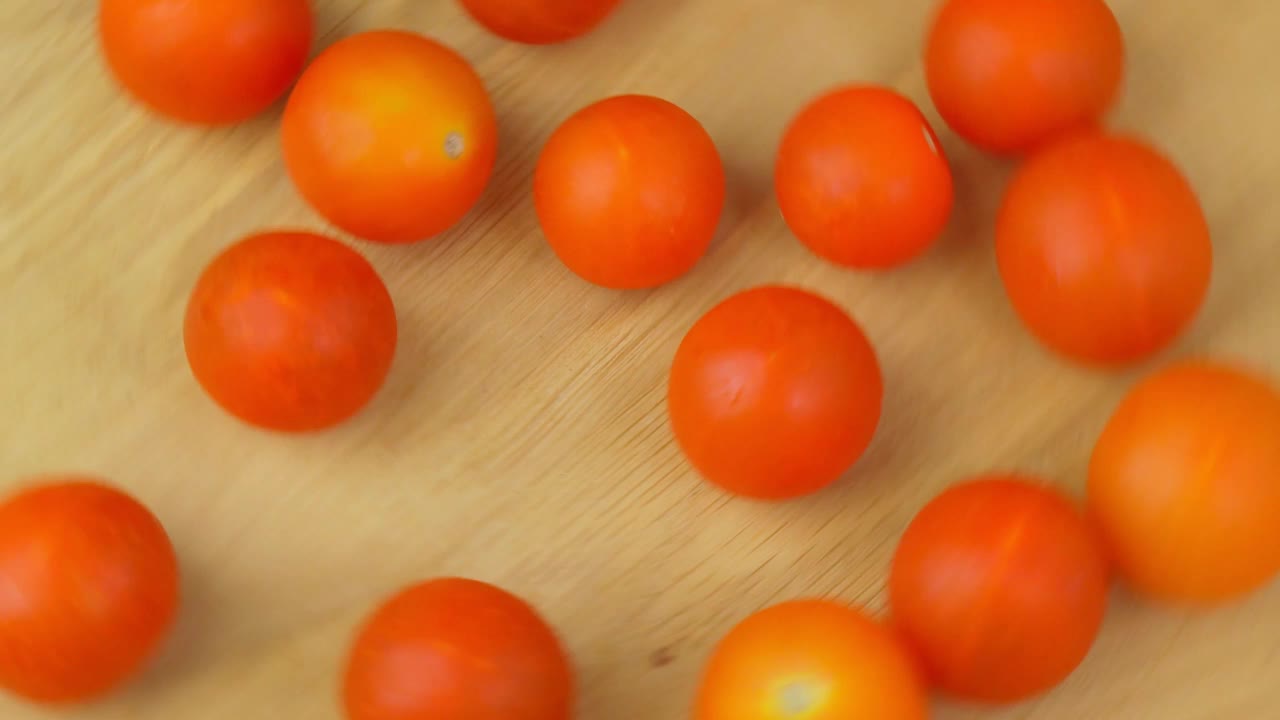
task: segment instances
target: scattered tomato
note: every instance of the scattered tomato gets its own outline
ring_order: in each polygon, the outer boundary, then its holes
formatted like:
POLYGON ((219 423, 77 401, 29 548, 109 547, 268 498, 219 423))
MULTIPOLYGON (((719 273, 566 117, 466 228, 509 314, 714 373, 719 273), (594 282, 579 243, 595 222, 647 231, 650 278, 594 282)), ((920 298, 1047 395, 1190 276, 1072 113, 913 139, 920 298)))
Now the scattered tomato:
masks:
POLYGON ((497 154, 497 126, 494 111, 481 80, 465 59, 452 50, 423 36, 403 31, 371 31, 345 38, 326 49, 304 72, 287 103, 282 126, 283 148, 287 169, 303 197, 326 219, 349 233, 368 240, 389 243, 413 242, 435 236, 459 222, 477 203, 490 178, 497 154))
POLYGON ((925 60, 928 87, 939 113, 955 132, 981 149, 1002 154, 1027 152, 1061 134, 1095 124, 1114 103, 1123 79, 1125 47, 1121 28, 1104 0, 944 0, 927 37, 925 60))
POLYGON ((284 95, 303 70, 311 47, 314 20, 308 0, 101 0, 99 7, 99 35, 108 66, 125 89, 150 109, 176 120, 198 124, 217 125, 241 122, 262 112, 284 95))
POLYGON ((197 282, 185 314, 185 349, 192 371, 207 393, 228 412, 253 425, 283 431, 319 430, 341 422, 361 409, 380 388, 390 368, 397 340, 396 316, 391 297, 373 267, 359 253, 332 239, 304 232, 273 232, 249 236, 227 249, 210 263, 197 282))
POLYGON ((1012 305, 1028 328, 1046 345, 1079 362, 1101 365, 1120 365, 1144 359, 1171 344, 1192 321, 1208 291, 1212 267, 1210 231, 1194 191, 1172 162, 1147 145, 1133 138, 1089 133, 1059 142, 1032 156, 1012 178, 997 219, 996 250, 1000 273, 1012 305))
POLYGON ((1132 388, 1107 424, 1095 448, 1090 465, 1088 499, 1121 574, 1138 591, 1170 602, 1215 603, 1235 599, 1270 582, 1280 571, 1280 413, 1280 391, 1249 371, 1207 361, 1182 361, 1155 373, 1132 388))
POLYGON ((938 139, 919 109, 908 99, 888 88, 855 85, 829 92, 808 105, 792 122, 784 134, 775 166, 775 190, 784 219, 798 238, 816 254, 832 262, 854 268, 886 268, 906 263, 928 249, 946 227, 953 203, 952 175, 938 139))
POLYGON ((155 654, 176 617, 179 600, 178 563, 170 540, 158 520, 134 498, 91 477, 44 477, 0 502, 0 685, 16 695, 41 704, 69 704, 95 700, 132 679, 155 654))
POLYGON ((829 301, 805 290, 767 285, 741 292, 719 303, 693 325, 678 348, 669 377, 668 408, 675 437, 696 469, 710 481, 733 493, 761 499, 782 499, 813 493, 834 482, 855 463, 869 445, 879 421, 883 391, 881 372, 872 346, 853 319, 829 301))
POLYGON ((707 251, 718 225, 726 193, 724 168, 712 139, 696 119, 672 103, 653 97, 629 95, 605 99, 575 113, 552 134, 541 154, 535 171, 534 190, 536 212, 549 245, 569 269, 591 283, 615 289, 652 288, 686 274, 707 251))
POLYGON ((1048 690, 1064 680, 1084 660, 1101 627, 1108 600, 1109 571, 1104 550, 1094 529, 1071 500, 1037 480, 1016 476, 990 476, 953 486, 925 506, 909 526, 894 557, 890 580, 890 602, 895 621, 922 656, 928 671, 941 690, 965 700, 998 703, 1020 701, 1048 690))
POLYGON ((550 44, 562 42, 584 35, 601 23, 618 5, 621 0, 461 0, 462 6, 474 19, 495 34, 509 40, 527 44, 550 44))
POLYGON ((570 662, 554 632, 536 612, 522 600, 497 587, 467 579, 447 578, 428 581, 404 590, 382 605, 360 630, 352 648, 345 675, 344 702, 349 720, 567 720, 573 715, 574 679, 570 662))

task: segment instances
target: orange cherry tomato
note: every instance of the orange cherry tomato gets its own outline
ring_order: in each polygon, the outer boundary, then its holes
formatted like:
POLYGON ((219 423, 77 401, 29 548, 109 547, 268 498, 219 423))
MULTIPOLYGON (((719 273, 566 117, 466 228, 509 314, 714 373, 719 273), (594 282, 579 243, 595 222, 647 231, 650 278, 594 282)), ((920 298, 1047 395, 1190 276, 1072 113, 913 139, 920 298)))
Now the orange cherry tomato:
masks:
POLYGON ((909 525, 896 552, 890 576, 890 603, 895 622, 921 654, 928 672, 942 690, 964 700, 997 703, 1020 701, 1048 690, 1063 681, 1085 658, 1099 632, 1107 606, 1109 575, 1105 552, 1092 525, 1070 499, 1038 481, 1018 476, 989 476, 951 487, 925 506, 909 525))
POLYGON ((630 95, 605 99, 574 114, 553 133, 542 152, 535 171, 534 192, 536 212, 549 245, 569 269, 590 283, 617 289, 655 288, 687 273, 707 251, 718 225, 726 193, 724 168, 711 137, 693 117, 672 103, 653 97, 630 95))
POLYGON ((928 717, 928 695, 913 659, 894 632, 857 609, 826 600, 799 600, 776 605, 754 614, 732 629, 715 648, 702 678, 695 705, 694 720, 923 720, 928 717))
POLYGON ((391 298, 373 267, 359 253, 332 239, 303 232, 273 232, 249 236, 224 251, 209 264, 197 282, 186 311, 184 336, 187 359, 198 382, 219 405, 244 421, 263 428, 294 432, 324 429, 353 416, 379 390, 390 368, 397 340, 396 314, 391 298))
POLYGON ((467 579, 447 578, 428 581, 404 590, 382 605, 359 631, 348 660, 344 684, 344 701, 348 720, 567 720, 573 715, 574 681, 571 664, 555 633, 527 603, 497 587, 467 579))
POLYGON ((854 268, 889 268, 912 260, 930 247, 946 227, 953 203, 952 174, 941 146, 925 118, 912 102, 891 89, 857 85, 829 92, 808 105, 792 122, 783 136, 775 167, 775 189, 782 215, 795 235, 816 254, 832 262, 854 268))
POLYGON ((120 84, 137 99, 156 112, 182 122, 217 125, 240 122, 261 113, 283 96, 302 71, 311 48, 314 20, 308 0, 101 0, 99 7, 99 35, 107 63, 120 84))
POLYGON ((955 132, 983 150, 1003 154, 1026 152, 1060 134, 1095 124, 1114 103, 1123 79, 1125 47, 1120 26, 1104 0, 944 0, 927 38, 925 60, 928 87, 939 113, 955 132))
POLYGON ((1006 292, 1022 321, 1042 342, 1062 354, 1083 363, 1114 366, 1142 360, 1171 344, 1192 321, 1208 291, 1212 267, 1212 247, 1208 225, 1193 189, 1170 160, 1137 139, 1087 133, 1056 144, 1031 157, 1011 180, 999 212, 996 230, 996 255, 1006 292))
POLYGON ((1280 409, 1280 390, 1249 371, 1210 361, 1183 361, 1152 374, 1132 388, 1109 420, 1093 452, 1089 471, 1088 502, 1121 574, 1138 592, 1170 602, 1215 603, 1232 600, 1270 583, 1280 572, 1280 409))
POLYGON ((540 45, 563 42, 586 34, 602 22, 619 4, 620 0, 460 0, 463 7, 474 19, 496 35, 515 42, 540 45))
POLYGON ((883 391, 881 372, 872 346, 855 321, 829 301, 804 290, 773 285, 743 291, 719 303, 693 325, 678 348, 670 374, 668 390, 669 414, 675 437, 695 468, 708 480, 733 493, 761 499, 782 499, 813 493, 834 482, 857 461, 871 441, 879 421, 883 391))
POLYGON ((466 60, 453 50, 417 34, 398 31, 371 31, 348 37, 327 48, 304 72, 288 101, 281 125, 285 165, 302 196, 325 218, 343 230, 364 239, 388 243, 407 243, 433 237, 458 223, 478 201, 490 178, 497 154, 497 126, 494 111, 481 80, 466 60))
POLYGON ((93 478, 67 476, 42 478, 0 502, 0 687, 30 701, 45 704, 70 704, 97 700, 135 677, 155 654, 174 621, 179 603, 179 572, 175 552, 163 527, 150 511, 132 497, 93 478))

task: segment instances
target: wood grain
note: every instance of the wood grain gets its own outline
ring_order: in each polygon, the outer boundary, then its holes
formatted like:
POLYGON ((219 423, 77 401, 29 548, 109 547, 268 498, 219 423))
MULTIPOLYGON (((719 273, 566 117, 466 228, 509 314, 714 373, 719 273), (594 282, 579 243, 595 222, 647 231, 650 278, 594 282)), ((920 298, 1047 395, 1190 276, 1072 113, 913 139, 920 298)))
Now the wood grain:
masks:
MULTIPOLYGON (((949 235, 925 260, 882 276, 845 272, 815 260, 785 231, 770 192, 772 154, 784 123, 813 93, 850 80, 892 84, 928 107, 919 57, 929 0, 631 0, 597 32, 577 44, 538 49, 509 45, 483 33, 448 0, 320 0, 321 45, 359 30, 391 25, 426 32, 460 49, 486 78, 502 121, 500 166, 479 209, 445 238, 405 248, 357 244, 381 270, 398 304, 403 338, 388 387, 357 420, 324 435, 294 438, 259 432, 231 420, 204 397, 186 368, 180 336, 182 305, 197 273, 213 254, 245 233, 268 227, 325 228, 291 188, 278 158, 277 112, 234 129, 208 131, 172 126, 138 109, 113 87, 98 57, 92 0, 0 3, 0 491, 35 473, 72 469, 105 475, 136 493, 164 519, 185 562, 185 614, 167 651, 147 677, 118 698, 65 716, 97 720, 338 718, 335 678, 353 626, 386 592, 423 577, 458 573, 498 583, 532 600, 561 630, 580 668, 582 719, 662 720, 683 718, 709 646, 739 618, 767 604, 802 595, 832 595, 879 609, 894 540, 926 498, 962 476, 998 467, 1042 472, 1078 491, 1090 446, 1115 401, 1143 368, 1112 375, 1070 368, 1038 347, 1015 321, 998 284, 991 253, 991 218, 1008 166, 976 154, 938 125, 959 179, 959 204, 949 235), (730 499, 697 480, 673 446, 663 410, 665 370, 684 329, 717 300, 738 289, 773 280, 807 285, 839 301, 863 322, 883 358, 888 394, 883 426, 870 453, 839 486, 812 498, 775 506, 730 499), (714 250, 690 276, 654 292, 617 293, 590 287, 563 270, 538 234, 529 185, 537 150, 555 125, 582 104, 622 91, 660 94, 693 112, 714 136, 729 167, 731 196, 714 250)), ((1211 351, 1279 372, 1280 146, 1274 133, 1280 107, 1271 72, 1280 7, 1271 0, 1233 0, 1229 14, 1195 0, 1113 0, 1129 40, 1129 87, 1114 120, 1164 146, 1198 186, 1215 232, 1217 255, 1212 295, 1195 328, 1170 356, 1211 351)), ((1150 608, 1118 591, 1104 633, 1083 669, 1043 700, 994 713, 938 703, 938 718, 1187 720, 1272 717, 1280 703, 1280 589, 1201 615, 1150 608)), ((0 716, 13 720, 43 717, 28 707, 0 699, 0 716)))

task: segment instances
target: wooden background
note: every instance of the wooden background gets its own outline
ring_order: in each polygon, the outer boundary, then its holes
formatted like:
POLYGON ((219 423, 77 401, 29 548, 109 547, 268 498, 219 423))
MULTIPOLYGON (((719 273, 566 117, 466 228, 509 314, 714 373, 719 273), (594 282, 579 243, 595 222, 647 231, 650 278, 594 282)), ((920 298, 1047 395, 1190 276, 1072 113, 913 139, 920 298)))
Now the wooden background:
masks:
MULTIPOLYGON (((500 584, 530 599, 560 629, 578 664, 584 720, 682 719, 711 643, 747 613, 782 599, 822 593, 880 608, 893 543, 916 510, 945 484, 994 467, 1042 472, 1078 491, 1092 442, 1114 403, 1141 370, 1111 375, 1071 368, 1040 349, 1015 321, 1000 288, 991 253, 991 219, 1008 166, 972 152, 938 125, 958 177, 958 204, 948 237, 922 262, 883 276, 844 272, 812 258, 785 230, 771 194, 771 158, 785 121, 812 95, 838 82, 885 82, 911 95, 936 119, 923 86, 920 45, 932 0, 630 0, 601 30, 572 45, 537 50, 504 43, 483 33, 448 0, 320 0, 318 47, 355 31, 391 25, 426 32, 462 50, 486 79, 502 121, 501 158, 489 192, 463 225, 438 240, 398 249, 358 244, 382 272, 399 308, 402 340, 387 388, 357 420, 323 435, 293 438, 259 432, 230 419, 203 396, 185 366, 180 331, 184 302, 198 272, 214 253, 246 233, 268 227, 325 227, 300 201, 280 165, 277 111, 237 128, 211 131, 172 126, 139 110, 116 91, 99 60, 92 0, 0 0, 0 491, 35 473, 69 469, 102 474, 135 492, 166 522, 185 565, 185 612, 155 669, 121 696, 65 717, 100 719, 265 720, 338 718, 335 679, 354 624, 391 590, 424 577, 458 573, 500 584), (771 280, 798 283, 823 292, 856 314, 877 346, 887 375, 886 415, 872 450, 845 482, 811 499, 770 506, 729 498, 698 481, 676 451, 664 415, 665 371, 681 335, 696 317, 732 291, 771 280), (540 237, 531 205, 530 174, 541 144, 556 124, 582 104, 622 91, 659 94, 689 109, 714 135, 728 167, 731 188, 719 241, 691 275, 659 291, 620 293, 589 287, 562 268, 540 237)), ((1216 270, 1210 299, 1193 331, 1171 355, 1206 351, 1245 359, 1280 374, 1280 202, 1280 95, 1274 87, 1280 7, 1273 1, 1113 0, 1129 41, 1129 81, 1115 124, 1146 133, 1178 160, 1200 191, 1216 235, 1216 270)), ((939 719, 1176 720, 1274 717, 1280 704, 1280 588, 1210 614, 1153 609, 1120 592, 1095 651, 1069 683, 1039 701, 992 713, 938 702, 939 719)), ((0 698, 0 718, 20 720, 43 715, 0 698)))

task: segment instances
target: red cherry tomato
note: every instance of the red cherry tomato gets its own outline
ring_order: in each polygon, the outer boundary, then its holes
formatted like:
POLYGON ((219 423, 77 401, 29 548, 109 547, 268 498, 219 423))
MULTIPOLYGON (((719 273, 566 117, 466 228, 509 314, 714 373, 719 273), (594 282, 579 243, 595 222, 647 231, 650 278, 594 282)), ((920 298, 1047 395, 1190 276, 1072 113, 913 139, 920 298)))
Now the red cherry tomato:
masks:
POLYGON ((853 465, 869 445, 879 421, 884 386, 874 350, 858 325, 836 305, 805 290, 768 286, 743 291, 716 305, 689 330, 676 353, 669 379, 668 406, 675 437, 694 466, 708 480, 732 492, 761 499, 782 499, 813 493, 835 481, 853 465))
POLYGON ((604 20, 619 4, 620 0, 461 0, 462 6, 473 18, 495 34, 512 41, 529 44, 552 44, 566 41, 588 33, 604 20))

